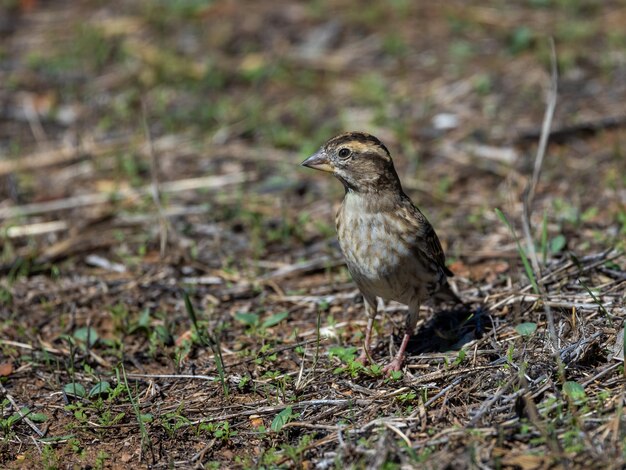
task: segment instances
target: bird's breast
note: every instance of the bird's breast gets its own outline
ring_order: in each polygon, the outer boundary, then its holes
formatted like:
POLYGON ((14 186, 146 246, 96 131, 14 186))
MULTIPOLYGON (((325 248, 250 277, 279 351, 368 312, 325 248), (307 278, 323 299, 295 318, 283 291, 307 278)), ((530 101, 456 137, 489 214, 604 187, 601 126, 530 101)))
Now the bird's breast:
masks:
POLYGON ((410 255, 409 250, 403 241, 393 234, 381 215, 375 214, 358 214, 344 218, 338 228, 338 236, 340 245, 346 259, 352 270, 353 265, 362 277, 375 278, 391 274, 399 264, 401 260, 410 255))
POLYGON ((387 299, 398 300, 402 302, 413 295, 413 286, 408 284, 408 280, 412 278, 411 274, 418 269, 416 257, 412 254, 410 242, 398 224, 402 221, 387 214, 364 211, 349 205, 345 206, 345 201, 336 218, 339 243, 351 275, 360 287, 364 288, 374 295, 387 299))

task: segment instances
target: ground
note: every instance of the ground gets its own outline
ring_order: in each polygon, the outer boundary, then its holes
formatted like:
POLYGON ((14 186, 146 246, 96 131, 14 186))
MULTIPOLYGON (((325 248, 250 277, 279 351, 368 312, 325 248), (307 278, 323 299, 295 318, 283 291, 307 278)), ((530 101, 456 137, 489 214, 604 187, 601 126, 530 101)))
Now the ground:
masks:
POLYGON ((409 2, 152 0, 82 1, 4 0, 0 2, 0 423, 0 466, 7 468, 622 468, 626 463, 626 419, 624 415, 623 323, 626 312, 626 128, 626 2, 573 0, 409 2), (388 302, 376 325, 373 367, 363 367, 354 360, 363 342, 364 304, 343 264, 334 233, 334 214, 343 195, 340 182, 298 164, 336 132, 361 129, 377 135, 389 147, 406 191, 432 221, 446 250, 453 286, 469 306, 425 305, 403 371, 388 377, 380 372, 398 346, 406 306, 388 302), (557 103, 544 159, 536 162, 546 105, 552 95, 551 37, 554 41, 558 71, 557 103))

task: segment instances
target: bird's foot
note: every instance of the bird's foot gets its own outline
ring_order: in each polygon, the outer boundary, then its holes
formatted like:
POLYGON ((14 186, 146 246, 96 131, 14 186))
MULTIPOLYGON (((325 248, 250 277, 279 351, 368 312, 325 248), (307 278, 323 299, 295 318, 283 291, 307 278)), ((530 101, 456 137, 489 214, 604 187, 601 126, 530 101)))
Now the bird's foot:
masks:
POLYGON ((371 361, 370 360, 371 355, 369 351, 363 350, 359 356, 356 360, 356 362, 360 363, 361 365, 365 366, 369 365, 371 361))
POLYGON ((404 358, 402 357, 395 357, 389 364, 385 366, 382 370, 384 374, 389 374, 394 371, 399 371, 401 370, 404 358))

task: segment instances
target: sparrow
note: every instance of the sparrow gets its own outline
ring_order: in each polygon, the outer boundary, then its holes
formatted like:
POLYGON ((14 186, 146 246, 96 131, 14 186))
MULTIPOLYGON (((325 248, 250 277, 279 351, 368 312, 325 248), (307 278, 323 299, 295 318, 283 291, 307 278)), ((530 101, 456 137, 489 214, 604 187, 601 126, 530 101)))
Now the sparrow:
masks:
POLYGON ((370 346, 373 325, 377 312, 378 298, 396 301, 409 306, 402 342, 394 358, 382 371, 387 372, 400 370, 404 361, 407 344, 415 328, 421 303, 432 298, 462 303, 450 287, 446 279, 454 274, 446 267, 443 249, 432 225, 404 192, 388 149, 378 138, 364 132, 348 132, 332 138, 314 154, 302 162, 303 166, 332 174, 344 185, 345 195, 335 219, 339 244, 349 271, 363 297, 368 320, 362 352, 358 359, 364 365, 372 361, 370 346))

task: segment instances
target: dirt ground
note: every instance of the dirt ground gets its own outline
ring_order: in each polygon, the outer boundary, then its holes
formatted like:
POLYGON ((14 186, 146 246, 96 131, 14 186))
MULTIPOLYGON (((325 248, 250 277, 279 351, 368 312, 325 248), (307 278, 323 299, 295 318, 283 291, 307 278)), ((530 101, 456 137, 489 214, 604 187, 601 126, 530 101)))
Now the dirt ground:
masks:
POLYGON ((484 469, 623 468, 626 463, 625 372, 623 362, 626 293, 626 1, 559 0, 422 2, 194 0, 0 0, 0 467, 5 468, 479 468, 484 469), (334 215, 344 193, 338 181, 298 164, 334 134, 358 129, 377 135, 390 149, 405 189, 433 223, 446 251, 454 287, 470 308, 425 305, 403 371, 388 377, 380 369, 397 349, 407 307, 388 302, 376 325, 373 367, 356 363, 366 321, 363 302, 345 267, 335 238, 334 215), (551 87, 551 37, 554 41, 558 71, 557 102, 544 161, 537 164, 538 145, 551 87))

